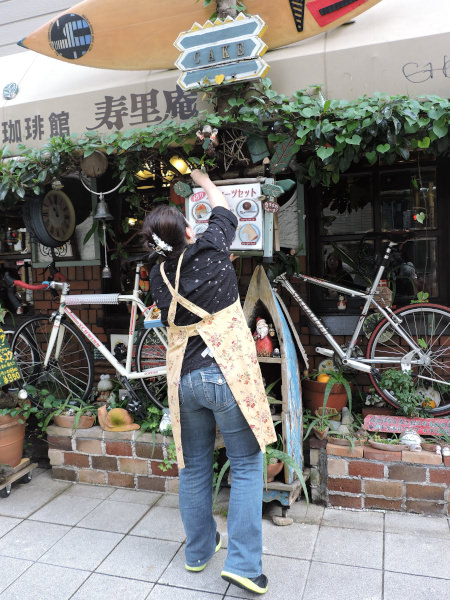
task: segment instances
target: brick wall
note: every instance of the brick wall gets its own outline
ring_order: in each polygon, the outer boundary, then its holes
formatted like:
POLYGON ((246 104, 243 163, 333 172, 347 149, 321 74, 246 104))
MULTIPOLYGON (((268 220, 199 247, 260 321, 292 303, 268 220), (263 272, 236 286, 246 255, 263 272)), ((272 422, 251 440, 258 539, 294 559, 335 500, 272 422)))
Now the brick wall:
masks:
MULTIPOLYGON (((65 276, 70 283, 71 292, 76 294, 89 293, 91 294, 102 293, 101 266, 72 266, 70 267, 58 267, 61 274, 65 276)), ((99 339, 104 344, 109 348, 109 336, 101 325, 104 316, 103 307, 100 305, 82 305, 74 307, 74 311, 99 339)), ((54 300, 49 291, 33 291, 33 297, 34 309, 36 314, 49 314, 57 309, 59 305, 59 299, 54 300)), ((109 373, 112 375, 116 372, 110 366, 107 361, 102 358, 94 360, 95 380, 97 381, 101 373, 109 373)), ((35 269, 33 272, 33 282, 40 282, 45 279, 49 275, 43 269, 35 269)), ((93 346, 89 344, 91 353, 93 353, 93 346)))
POLYGON ((98 426, 87 429, 74 430, 51 425, 48 429, 47 439, 49 447, 48 451, 53 478, 97 485, 106 485, 143 490, 170 492, 178 492, 178 470, 176 465, 164 473, 159 467, 167 454, 167 449, 173 439, 156 434, 154 443, 152 434, 143 434, 139 431, 123 432, 105 432, 98 426))
POLYGON ((311 438, 310 442, 311 486, 312 500, 332 506, 359 509, 379 509, 435 515, 449 515, 450 487, 450 460, 430 452, 398 452, 378 450, 370 447, 357 446, 353 449, 343 446, 335 445, 311 438))

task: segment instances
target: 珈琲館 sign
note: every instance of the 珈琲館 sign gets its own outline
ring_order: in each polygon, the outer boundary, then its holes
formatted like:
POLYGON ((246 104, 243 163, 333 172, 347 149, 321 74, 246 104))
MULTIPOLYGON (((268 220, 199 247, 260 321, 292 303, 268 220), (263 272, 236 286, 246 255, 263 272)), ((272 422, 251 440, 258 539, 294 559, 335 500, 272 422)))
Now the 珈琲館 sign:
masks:
POLYGON ((180 34, 174 44, 181 53, 174 65, 182 72, 177 83, 184 90, 190 90, 208 86, 230 83, 264 77, 269 69, 269 65, 261 58, 267 49, 267 45, 262 41, 261 36, 266 28, 264 21, 257 15, 245 16, 241 13, 234 19, 228 17, 224 21, 218 20, 214 22, 208 21, 202 26, 195 22, 190 30, 180 34))

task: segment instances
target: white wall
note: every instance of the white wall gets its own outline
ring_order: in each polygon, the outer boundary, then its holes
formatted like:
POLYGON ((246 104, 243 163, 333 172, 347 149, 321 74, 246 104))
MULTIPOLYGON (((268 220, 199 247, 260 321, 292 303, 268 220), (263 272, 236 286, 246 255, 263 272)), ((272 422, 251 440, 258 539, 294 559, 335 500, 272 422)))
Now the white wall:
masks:
POLYGON ((0 0, 0 56, 4 56, 26 51, 20 48, 16 43, 39 27, 49 21, 52 17, 68 8, 76 3, 75 1, 65 0, 0 0))

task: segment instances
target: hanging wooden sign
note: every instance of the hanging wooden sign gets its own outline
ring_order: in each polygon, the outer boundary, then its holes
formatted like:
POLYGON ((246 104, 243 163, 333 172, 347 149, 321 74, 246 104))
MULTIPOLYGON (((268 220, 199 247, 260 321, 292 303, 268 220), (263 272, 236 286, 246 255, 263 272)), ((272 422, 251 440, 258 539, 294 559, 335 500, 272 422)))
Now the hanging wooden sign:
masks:
POLYGON ((0 327, 0 387, 8 385, 17 380, 20 379, 20 373, 13 355, 6 338, 4 331, 0 327))
POLYGON ((278 212, 280 207, 278 203, 274 201, 265 201, 263 204, 264 211, 270 213, 276 213, 278 212))
POLYGON ((257 78, 265 76, 269 68, 268 64, 260 57, 267 51, 267 45, 262 41, 261 36, 266 28, 264 21, 257 15, 247 17, 241 13, 234 19, 228 16, 226 20, 207 21, 202 27, 196 22, 190 30, 180 34, 174 44, 181 53, 174 65, 183 72, 178 80, 178 85, 185 90, 214 85, 218 85, 257 78))

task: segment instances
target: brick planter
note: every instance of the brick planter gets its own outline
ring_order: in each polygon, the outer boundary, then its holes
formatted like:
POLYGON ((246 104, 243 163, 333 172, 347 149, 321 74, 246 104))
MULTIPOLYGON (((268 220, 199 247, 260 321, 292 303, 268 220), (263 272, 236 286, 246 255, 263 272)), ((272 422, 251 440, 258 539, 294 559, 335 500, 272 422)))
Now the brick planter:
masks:
POLYGON ((178 470, 176 465, 168 471, 164 472, 159 468, 167 454, 167 449, 173 439, 156 434, 155 443, 151 434, 142 434, 139 430, 128 432, 107 432, 98 427, 74 431, 68 428, 63 428, 53 425, 48 428, 47 437, 49 448, 49 456, 53 478, 83 483, 115 486, 143 490, 178 492, 178 470))
POLYGON ((433 515, 449 515, 450 485, 450 469, 439 456, 430 452, 398 452, 377 450, 370 447, 356 447, 352 450, 348 447, 330 444, 318 440, 310 439, 311 487, 312 501, 332 506, 359 509, 377 509, 433 515))

